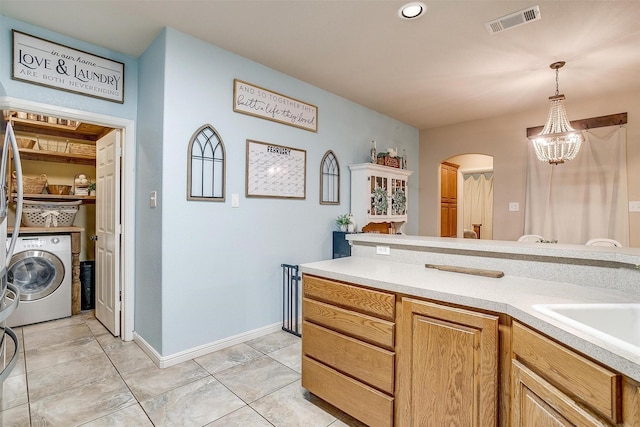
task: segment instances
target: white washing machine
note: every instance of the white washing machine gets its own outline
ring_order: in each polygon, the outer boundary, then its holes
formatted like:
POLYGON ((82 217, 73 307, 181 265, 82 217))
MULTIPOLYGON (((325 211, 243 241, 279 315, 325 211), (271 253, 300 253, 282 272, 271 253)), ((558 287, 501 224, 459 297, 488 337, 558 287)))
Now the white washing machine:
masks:
POLYGON ((8 326, 19 326, 71 316, 71 288, 72 270, 71 239, 69 235, 26 235, 18 238, 7 272, 7 280, 20 290, 20 301, 15 311, 6 321, 8 326))

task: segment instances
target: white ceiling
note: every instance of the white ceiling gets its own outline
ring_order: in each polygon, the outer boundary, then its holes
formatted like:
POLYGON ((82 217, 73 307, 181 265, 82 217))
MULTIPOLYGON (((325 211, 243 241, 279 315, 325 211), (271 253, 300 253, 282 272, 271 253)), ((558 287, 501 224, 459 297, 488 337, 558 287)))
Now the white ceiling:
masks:
POLYGON ((0 14, 136 57, 142 54, 163 27, 169 26, 421 129, 478 119, 547 105, 547 98, 555 93, 555 75, 548 65, 561 59, 568 63, 560 72, 560 92, 566 94, 568 114, 571 120, 571 103, 584 98, 602 97, 604 103, 608 93, 640 89, 640 0, 599 1, 423 0, 428 6, 427 14, 414 21, 400 20, 397 9, 406 2, 390 0, 256 0, 0 0, 0 14), (492 35, 484 27, 485 22, 539 4, 542 19, 492 35))

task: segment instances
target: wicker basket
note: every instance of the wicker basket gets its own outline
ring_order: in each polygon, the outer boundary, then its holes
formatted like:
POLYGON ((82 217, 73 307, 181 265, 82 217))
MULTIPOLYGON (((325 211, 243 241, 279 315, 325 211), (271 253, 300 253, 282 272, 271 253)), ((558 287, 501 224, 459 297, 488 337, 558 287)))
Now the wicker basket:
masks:
POLYGON ((32 139, 28 138, 23 138, 17 137, 16 140, 17 144, 19 148, 33 149, 35 145, 36 141, 32 139))
MULTIPOLYGON (((40 194, 42 193, 47 182, 47 176, 44 174, 42 174, 38 177, 29 177, 23 175, 22 179, 23 185, 23 194, 40 194)), ((12 182, 13 192, 17 192, 17 183, 15 170, 12 175, 12 182)))
POLYGON ((94 145, 79 143, 75 143, 71 142, 69 145, 69 153, 74 154, 80 154, 84 155, 95 156, 96 152, 96 146, 94 145))
POLYGON ((38 138, 38 149, 40 150, 54 152, 58 152, 63 153, 67 151, 69 143, 65 141, 49 140, 38 138))
POLYGON ((59 195, 69 195, 72 188, 72 186, 70 185, 55 185, 47 184, 46 189, 47 187, 47 192, 48 194, 59 195))
POLYGON ((79 208, 81 201, 61 202, 45 202, 29 200, 23 201, 22 218, 22 225, 29 227, 67 227, 72 226, 79 208))

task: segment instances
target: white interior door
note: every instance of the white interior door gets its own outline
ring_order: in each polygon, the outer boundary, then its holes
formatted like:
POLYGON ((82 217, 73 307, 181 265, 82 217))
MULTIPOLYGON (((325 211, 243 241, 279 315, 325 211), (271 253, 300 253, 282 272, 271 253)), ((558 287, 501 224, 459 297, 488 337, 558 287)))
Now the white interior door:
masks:
POLYGON ((96 230, 97 240, 95 244, 96 278, 95 297, 96 317, 115 337, 120 334, 120 209, 120 148, 121 134, 120 130, 114 130, 96 142, 96 230))

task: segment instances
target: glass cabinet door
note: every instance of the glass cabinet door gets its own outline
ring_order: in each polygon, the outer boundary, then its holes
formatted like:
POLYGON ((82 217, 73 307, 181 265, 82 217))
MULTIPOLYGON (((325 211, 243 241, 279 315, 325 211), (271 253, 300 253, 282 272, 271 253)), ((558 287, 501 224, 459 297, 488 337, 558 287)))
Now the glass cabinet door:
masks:
POLYGON ((369 214, 371 216, 384 216, 388 215, 389 209, 389 180, 387 177, 375 176, 370 176, 370 188, 371 192, 369 214))
POLYGON ((400 179, 392 178, 391 181, 392 182, 391 189, 391 215, 406 215, 407 209, 407 199, 406 195, 407 187, 405 179, 400 179))

